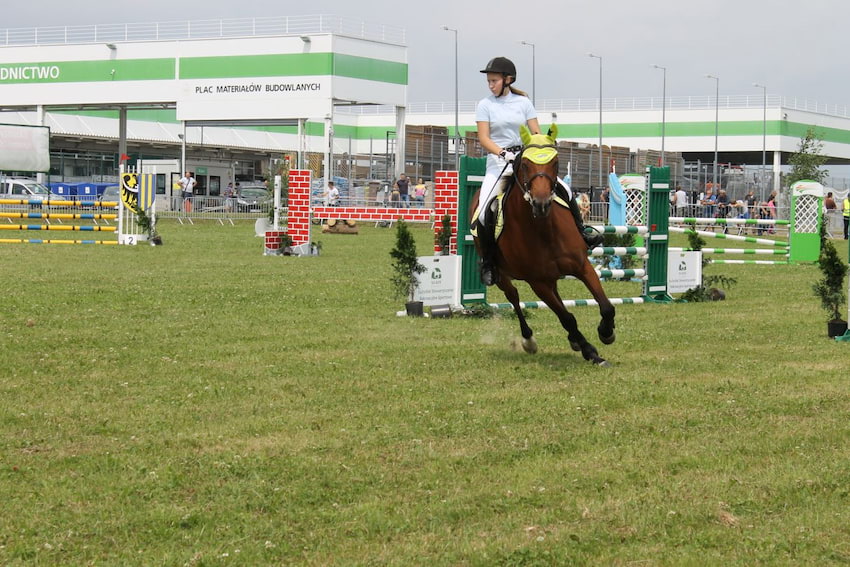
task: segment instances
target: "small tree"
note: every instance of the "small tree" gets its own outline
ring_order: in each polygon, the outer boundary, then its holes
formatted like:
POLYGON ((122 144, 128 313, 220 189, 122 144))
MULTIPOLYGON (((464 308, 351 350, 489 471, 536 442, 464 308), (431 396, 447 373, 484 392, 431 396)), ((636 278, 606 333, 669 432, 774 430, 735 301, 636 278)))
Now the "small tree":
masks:
POLYGON ((812 286, 815 294, 821 301, 821 305, 829 315, 829 322, 835 322, 842 321, 842 308, 846 299, 844 279, 848 270, 847 265, 839 258, 837 250, 831 240, 825 239, 822 243, 821 252, 818 259, 817 264, 824 277, 812 286))
POLYGON ((823 146, 821 139, 813 127, 810 127, 803 138, 801 138, 798 151, 790 156, 788 161, 792 166, 792 170, 786 178, 788 186, 800 180, 812 180, 822 183, 828 175, 828 170, 820 169, 827 162, 827 157, 821 154, 823 146))
POLYGON ((443 216, 441 223, 441 227, 437 235, 437 243, 444 253, 448 254, 450 247, 452 232, 452 220, 450 215, 447 214, 443 216))
POLYGON ((395 296, 399 298, 406 297, 408 301, 413 301, 415 291, 419 283, 418 274, 422 273, 427 269, 418 260, 415 242, 404 220, 399 218, 396 227, 396 243, 394 248, 390 251, 390 255, 393 259, 393 273, 391 280, 395 296))

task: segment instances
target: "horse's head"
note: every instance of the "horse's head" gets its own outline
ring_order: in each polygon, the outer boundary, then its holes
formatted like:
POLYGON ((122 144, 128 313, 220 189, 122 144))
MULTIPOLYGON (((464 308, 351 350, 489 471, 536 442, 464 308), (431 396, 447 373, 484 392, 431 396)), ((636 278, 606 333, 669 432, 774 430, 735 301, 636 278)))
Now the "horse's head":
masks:
POLYGON ((558 165, 558 154, 555 141, 557 133, 557 128, 554 123, 547 134, 532 134, 524 125, 520 131, 523 148, 520 159, 515 167, 515 175, 524 197, 532 205, 532 214, 535 218, 540 217, 545 217, 549 212, 557 181, 558 165))

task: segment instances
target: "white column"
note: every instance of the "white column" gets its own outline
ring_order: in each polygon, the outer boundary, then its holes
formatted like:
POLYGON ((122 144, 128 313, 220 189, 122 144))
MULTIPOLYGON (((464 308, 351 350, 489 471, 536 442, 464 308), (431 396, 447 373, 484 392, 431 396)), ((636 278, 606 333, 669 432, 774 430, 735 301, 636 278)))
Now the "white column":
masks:
POLYGON ((406 106, 396 106, 396 158, 395 177, 398 178, 399 174, 404 172, 405 160, 405 145, 406 133, 405 128, 406 110, 406 106))
MULTIPOLYGON (((36 111, 36 121, 37 125, 41 126, 45 126, 46 118, 46 114, 44 105, 38 105, 36 111)), ((36 177, 37 181, 42 184, 46 182, 46 173, 42 172, 38 172, 36 177)))
POLYGON ((773 180, 772 187, 768 187, 768 196, 770 191, 771 190, 776 190, 780 187, 781 181, 780 177, 781 169, 781 151, 774 151, 773 162, 773 180))

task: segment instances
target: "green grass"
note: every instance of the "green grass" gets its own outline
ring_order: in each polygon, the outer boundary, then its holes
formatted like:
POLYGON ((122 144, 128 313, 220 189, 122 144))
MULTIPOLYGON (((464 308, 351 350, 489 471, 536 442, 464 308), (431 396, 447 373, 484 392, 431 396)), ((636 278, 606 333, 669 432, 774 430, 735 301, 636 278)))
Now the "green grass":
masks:
MULTIPOLYGON (((596 368, 571 351, 553 314, 540 310, 530 319, 542 351, 533 357, 520 352, 515 319, 399 319, 389 282, 394 231, 363 226, 359 235, 315 235, 324 244, 321 257, 265 257, 251 225, 164 224, 164 247, 0 246, 2 371, 0 389, 0 565, 489 565, 640 564, 661 565, 850 564, 850 439, 847 373, 850 346, 826 339, 826 316, 810 289, 819 274, 814 266, 714 266, 706 270, 738 278, 724 303, 619 306, 616 344, 604 347, 594 337, 599 313, 592 307, 573 311, 612 368, 596 368)), ((412 227, 421 253, 430 253, 433 234, 424 227, 412 227)), ((612 282, 613 295, 639 295, 637 284, 612 282)), ((564 297, 589 297, 575 281, 561 283, 564 297)), ((846 242, 836 241, 842 258, 847 258, 846 242)))

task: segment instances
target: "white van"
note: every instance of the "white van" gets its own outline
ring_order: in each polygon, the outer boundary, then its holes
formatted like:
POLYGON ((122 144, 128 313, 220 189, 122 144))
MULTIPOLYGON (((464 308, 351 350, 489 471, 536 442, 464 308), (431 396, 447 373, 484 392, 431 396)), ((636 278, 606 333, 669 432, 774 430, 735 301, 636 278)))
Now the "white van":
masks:
MULTIPOLYGON (((23 178, 0 177, 0 198, 10 199, 22 199, 42 201, 48 200, 51 196, 50 190, 45 186, 39 183, 35 179, 23 178)), ((57 198, 55 195, 51 197, 57 198)))

